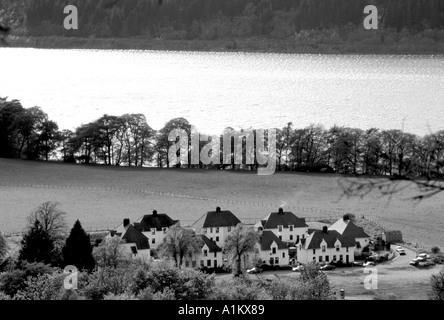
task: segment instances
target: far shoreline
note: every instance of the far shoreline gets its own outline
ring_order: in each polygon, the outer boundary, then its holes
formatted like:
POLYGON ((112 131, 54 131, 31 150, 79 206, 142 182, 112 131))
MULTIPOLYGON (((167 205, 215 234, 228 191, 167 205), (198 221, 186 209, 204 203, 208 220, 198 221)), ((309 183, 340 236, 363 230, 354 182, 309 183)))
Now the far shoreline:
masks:
POLYGON ((134 50, 208 52, 247 53, 296 54, 355 55, 444 55, 444 43, 439 42, 427 43, 416 42, 383 44, 342 43, 338 44, 307 44, 301 45, 290 39, 230 39, 206 40, 177 40, 130 38, 85 38, 52 36, 38 37, 22 37, 14 36, 8 39, 10 48, 60 49, 110 50, 134 50))

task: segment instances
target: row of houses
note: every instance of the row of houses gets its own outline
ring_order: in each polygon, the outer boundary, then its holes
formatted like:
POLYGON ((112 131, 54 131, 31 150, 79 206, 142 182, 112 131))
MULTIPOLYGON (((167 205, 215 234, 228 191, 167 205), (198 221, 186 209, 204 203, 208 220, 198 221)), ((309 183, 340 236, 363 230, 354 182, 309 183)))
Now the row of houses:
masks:
MULTIPOLYGON (((244 265, 248 267, 258 262, 262 262, 274 266, 286 266, 296 263, 308 263, 312 261, 321 262, 339 262, 350 263, 354 261, 355 253, 360 251, 370 243, 370 237, 364 230, 353 223, 346 215, 328 227, 324 226, 322 230, 309 228, 304 218, 297 217, 294 213, 280 209, 276 212, 271 213, 254 225, 254 229, 259 232, 260 237, 254 251, 245 258, 244 265)), ((217 207, 215 211, 209 211, 191 226, 195 233, 202 238, 202 245, 200 254, 185 260, 184 264, 189 267, 198 267, 219 268, 227 264, 228 260, 222 249, 228 235, 241 221, 230 211, 217 207)), ((119 236, 124 242, 125 252, 135 258, 149 259, 152 249, 157 249, 167 234, 169 228, 175 225, 180 225, 180 221, 174 220, 164 213, 159 214, 155 209, 151 215, 145 215, 133 223, 127 218, 114 230, 110 232, 109 237, 119 236)))

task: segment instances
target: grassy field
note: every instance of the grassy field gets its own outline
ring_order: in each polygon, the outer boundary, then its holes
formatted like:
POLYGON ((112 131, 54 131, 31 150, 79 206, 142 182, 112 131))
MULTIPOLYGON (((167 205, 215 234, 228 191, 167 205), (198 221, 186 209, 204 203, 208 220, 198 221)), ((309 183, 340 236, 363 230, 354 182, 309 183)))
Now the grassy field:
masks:
POLYGON ((19 231, 26 225, 26 215, 44 201, 56 201, 60 203, 60 208, 68 213, 67 217, 70 225, 78 218, 86 228, 111 228, 116 226, 126 217, 134 220, 145 214, 151 213, 153 209, 167 213, 174 219, 180 219, 183 225, 190 225, 208 211, 218 206, 230 210, 245 222, 251 223, 262 218, 280 206, 302 217, 335 217, 347 213, 377 218, 389 226, 402 231, 405 237, 419 242, 427 246, 444 246, 444 238, 441 233, 444 228, 443 206, 444 202, 444 194, 440 194, 415 205, 409 198, 416 194, 416 188, 406 189, 391 199, 382 198, 376 193, 363 198, 345 198, 338 182, 344 177, 337 175, 323 174, 277 173, 271 176, 258 176, 255 172, 237 171, 220 171, 193 169, 171 169, 88 166, 0 159, 0 229, 6 232, 19 231))

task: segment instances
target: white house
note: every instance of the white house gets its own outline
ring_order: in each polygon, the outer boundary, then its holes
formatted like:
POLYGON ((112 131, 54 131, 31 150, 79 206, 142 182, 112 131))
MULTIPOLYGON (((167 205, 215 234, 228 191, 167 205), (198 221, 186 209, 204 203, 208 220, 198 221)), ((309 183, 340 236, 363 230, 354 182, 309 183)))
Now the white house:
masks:
POLYGON ((170 227, 179 223, 179 221, 171 219, 167 214, 158 214, 155 209, 151 215, 145 215, 139 219, 134 223, 134 227, 139 231, 143 233, 149 240, 150 245, 151 249, 157 249, 158 245, 162 243, 170 227))
POLYGON ((149 242, 147 237, 140 232, 130 223, 130 219, 126 218, 121 225, 114 230, 112 230, 107 238, 115 237, 119 237, 125 242, 120 245, 124 254, 133 259, 140 259, 146 262, 150 260, 150 247, 149 242))
POLYGON ((318 262, 337 262, 341 261, 344 263, 352 263, 354 260, 355 243, 350 241, 345 238, 338 232, 334 230, 330 230, 325 226, 322 231, 318 230, 313 231, 305 240, 304 238, 298 246, 297 244, 297 262, 305 264, 313 261, 318 262))
POLYGON ((295 244, 297 245, 300 241, 308 236, 308 226, 305 221, 305 218, 301 218, 297 217, 294 213, 290 212, 285 212, 283 208, 279 208, 278 212, 273 212, 263 219, 257 224, 255 225, 256 229, 265 231, 267 230, 271 231, 280 239, 285 242, 295 244))
POLYGON ((202 217, 191 226, 195 229, 197 234, 205 235, 209 239, 215 242, 218 246, 222 248, 229 233, 241 222, 232 212, 228 210, 222 211, 220 207, 216 207, 216 211, 209 211, 202 217))
POLYGON ((327 229, 336 231, 342 235, 346 239, 350 242, 356 244, 356 251, 361 251, 364 247, 368 246, 371 238, 368 234, 366 234, 363 228, 356 226, 350 219, 348 215, 344 215, 344 217, 338 220, 327 229))
POLYGON ((289 266, 289 249, 287 245, 281 240, 270 230, 265 230, 267 231, 262 231, 259 241, 256 246, 255 250, 257 259, 258 258, 264 263, 268 264, 272 266, 289 266))

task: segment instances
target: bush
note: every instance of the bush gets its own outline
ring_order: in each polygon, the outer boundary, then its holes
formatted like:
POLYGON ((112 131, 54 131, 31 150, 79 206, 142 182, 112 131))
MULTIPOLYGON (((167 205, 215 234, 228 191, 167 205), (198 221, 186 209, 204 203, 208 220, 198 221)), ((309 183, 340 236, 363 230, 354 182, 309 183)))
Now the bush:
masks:
POLYGON ((440 253, 440 248, 436 246, 432 248, 431 251, 433 254, 437 254, 440 253))
POLYGON ((35 263, 21 262, 13 266, 16 268, 0 275, 0 291, 13 298, 17 292, 21 290, 26 290, 28 277, 36 277, 40 275, 53 272, 53 269, 49 266, 42 263, 35 263))
POLYGON ((35 277, 28 277, 25 283, 25 288, 18 291, 14 298, 16 300, 61 300, 65 292, 65 290, 63 286, 63 282, 66 275, 59 273, 55 273, 51 274, 42 274, 35 277))
POLYGON ((436 274, 431 276, 431 289, 429 293, 428 294, 429 299, 432 300, 444 300, 444 270, 436 274))
POLYGON ((264 289, 259 286, 253 284, 253 282, 248 278, 240 276, 241 277, 236 277, 231 281, 224 281, 220 283, 214 287, 213 291, 209 297, 209 299, 214 300, 263 300, 270 299, 266 293, 264 289))
POLYGON ((440 254, 437 255, 432 258, 431 257, 431 261, 435 263, 436 264, 444 264, 444 255, 440 254))
POLYGON ((150 292, 145 290, 149 288, 153 294, 155 299, 159 298, 170 300, 171 291, 174 295, 174 299, 181 300, 197 300, 204 299, 210 294, 213 289, 215 281, 213 275, 208 275, 192 269, 178 269, 171 264, 166 262, 161 262, 153 265, 149 271, 138 270, 133 279, 132 292, 141 292, 145 299, 150 292))

